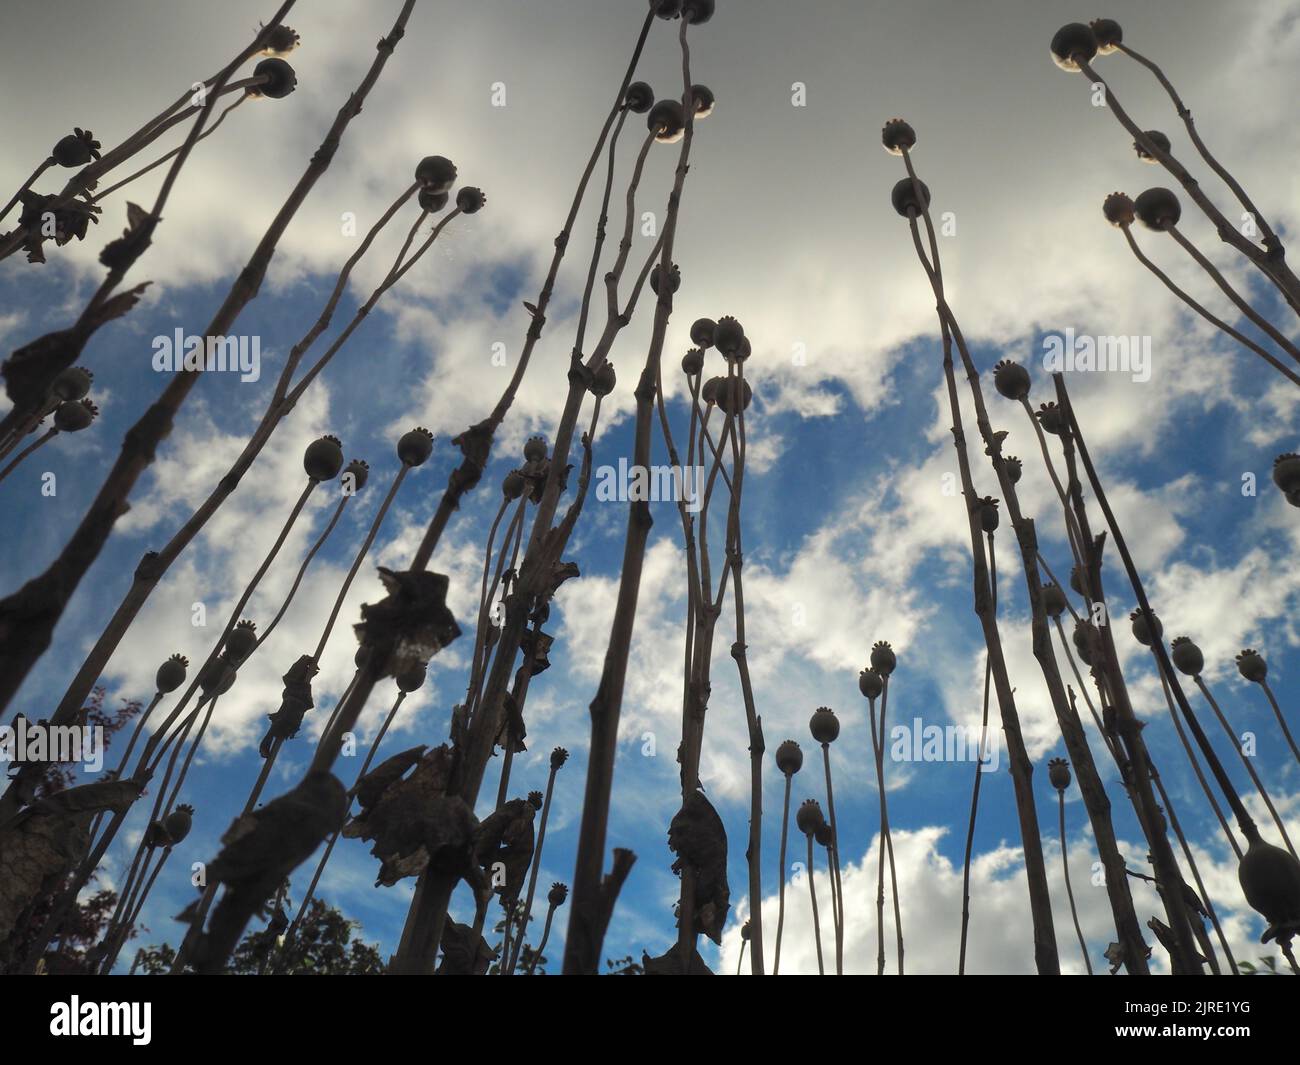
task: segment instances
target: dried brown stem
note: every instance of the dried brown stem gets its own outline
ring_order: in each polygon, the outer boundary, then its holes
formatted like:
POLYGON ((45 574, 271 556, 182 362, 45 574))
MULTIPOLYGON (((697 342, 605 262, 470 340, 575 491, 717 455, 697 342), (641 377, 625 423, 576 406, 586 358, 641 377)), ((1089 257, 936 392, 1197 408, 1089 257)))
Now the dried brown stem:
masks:
POLYGON ((1036 966, 1040 974, 1060 974, 1045 864, 1032 786, 1032 767, 1023 738, 995 617, 992 613, 988 565, 974 502, 976 498, 967 451, 952 357, 952 338, 940 278, 922 249, 916 215, 914 211, 908 218, 914 245, 934 291, 940 320, 943 345, 943 365, 953 425, 952 429, 972 548, 974 609, 982 627, 1006 739, 1015 795, 1029 891, 1036 966))
POLYGON ((1300 376, 1280 361, 1268 351, 1210 312, 1174 282, 1141 251, 1132 235, 1131 226, 1125 225, 1122 229, 1128 245, 1136 258, 1176 296, 1199 315, 1227 335, 1258 355, 1295 384, 1300 385, 1300 376))
MULTIPOLYGON (((178 373, 159 398, 127 434, 122 451, 76 533, 50 569, 0 604, 0 630, 8 630, 16 623, 24 627, 24 640, 4 639, 5 649, 0 655, 0 707, 5 706, 49 643, 52 630, 78 584, 98 555, 117 520, 126 510, 128 497, 137 480, 152 463, 157 445, 168 435, 176 415, 201 374, 198 370, 178 373)), ((351 121, 356 116, 404 32, 416 0, 406 0, 388 36, 380 40, 375 58, 362 80, 339 111, 324 140, 205 331, 204 337, 225 336, 248 303, 254 298, 281 236, 321 176, 326 172, 351 121)), ((158 577, 151 572, 152 559, 146 556, 126 602, 110 624, 108 646, 92 654, 73 688, 70 715, 84 700, 76 692, 88 672, 87 692, 137 611, 158 577)), ((0 802, 0 821, 5 812, 0 802)))

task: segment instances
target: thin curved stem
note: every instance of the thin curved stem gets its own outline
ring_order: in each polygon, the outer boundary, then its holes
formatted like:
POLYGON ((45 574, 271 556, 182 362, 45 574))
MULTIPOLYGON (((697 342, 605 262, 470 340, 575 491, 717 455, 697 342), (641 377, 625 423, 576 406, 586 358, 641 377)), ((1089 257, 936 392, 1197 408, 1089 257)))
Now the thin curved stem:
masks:
POLYGON ((1300 750, 1297 746, 1274 694, 1266 679, 1262 679, 1259 683, 1266 696, 1278 722, 1280 728, 1296 760, 1300 763, 1300 750))
POLYGON ((55 164, 54 158, 50 155, 39 165, 29 177, 18 189, 0 212, 0 221, 4 218, 27 190, 37 181, 46 170, 55 164))
POLYGON ((1244 299, 1205 255, 1173 225, 1169 225, 1166 231, 1211 278, 1220 289, 1247 318, 1270 337, 1281 348, 1296 361, 1300 363, 1300 350, 1244 299))
POLYGON ((792 776, 785 773, 782 825, 779 850, 778 881, 779 886, 778 917, 772 974, 778 975, 785 909, 786 869, 786 860, 792 776))
POLYGON ((815 874, 813 840, 813 833, 807 833, 807 874, 809 883, 814 935, 815 940, 819 975, 825 975, 817 900, 815 885, 815 874))
POLYGON ((1070 878, 1066 833, 1064 789, 1058 791, 1059 809, 1059 828, 1064 879, 1073 923, 1088 976, 1094 975, 1087 945, 1080 926, 1070 878))
POLYGON ((28 457, 60 432, 56 427, 51 427, 35 441, 18 453, 13 460, 0 470, 0 483, 28 457))
MULTIPOLYGON (((895 859, 892 843, 892 835, 888 815, 886 790, 882 787, 881 792, 881 810, 883 831, 888 859, 892 901, 895 929, 898 975, 904 975, 904 941, 901 917, 901 901, 899 897, 895 859)), ((881 732, 882 782, 883 780, 883 755, 887 716, 887 704, 889 689, 889 676, 885 675, 883 679, 880 725, 881 732)))
POLYGON ((1258 355, 1295 384, 1300 385, 1300 376, 1280 361, 1271 353, 1210 312, 1174 282, 1150 259, 1140 249, 1132 235, 1131 226, 1126 225, 1121 227, 1127 243, 1135 257, 1177 297, 1200 316, 1240 344, 1258 355))
POLYGON ((1282 819, 1277 810, 1259 775, 1244 750, 1243 746, 1201 675, 1197 674, 1192 679, 1210 705, 1217 719, 1230 740, 1250 778, 1280 833, 1287 849, 1293 857, 1297 856, 1282 819))
POLYGON ((277 613, 272 620, 259 634, 257 642, 258 648, 267 640, 287 611, 294 598, 311 563, 336 526, 352 494, 344 493, 327 524, 304 558, 292 584, 277 613))
MULTIPOLYGON (((87 197, 87 202, 96 203, 102 200, 112 193, 151 171, 180 152, 183 146, 178 146, 139 170, 108 188, 87 197)), ((228 114, 249 98, 246 92, 223 109, 217 119, 194 140, 195 144, 213 134, 224 121, 228 114)))
MULTIPOLYGON (((960 937, 958 975, 964 975, 970 913, 970 880, 974 838, 983 773, 984 755, 987 740, 991 684, 991 665, 986 651, 983 689, 981 730, 978 757, 975 770, 963 861, 963 902, 960 937)), ((992 603, 991 607, 996 618, 997 581, 994 532, 988 532, 986 536, 991 578, 992 603)), ((878 744, 874 744, 874 700, 872 700, 872 713, 873 745, 876 749, 878 786, 883 795, 883 767, 878 744)), ((879 940, 879 974, 883 972, 883 926, 879 940)), ((885 815, 882 808, 882 827, 885 815)))

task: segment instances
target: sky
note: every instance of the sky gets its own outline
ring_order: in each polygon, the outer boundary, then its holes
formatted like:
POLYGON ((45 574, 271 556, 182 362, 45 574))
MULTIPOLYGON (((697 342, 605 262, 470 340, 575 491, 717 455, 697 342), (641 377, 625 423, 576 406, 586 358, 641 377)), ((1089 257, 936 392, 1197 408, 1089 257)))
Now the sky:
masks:
MULTIPOLYGON (((788 736, 805 748, 793 799, 826 798, 807 721, 816 706, 834 707, 843 729, 831 751, 845 871, 846 972, 875 971, 878 797, 858 673, 877 639, 897 649, 891 723, 978 724, 985 652, 970 601, 970 548, 960 504, 943 490, 954 461, 933 295, 888 193, 905 170, 878 142, 884 121, 902 115, 918 131, 913 160, 947 226, 940 243, 947 293, 981 371, 991 415, 1026 468, 1019 495, 1056 573, 1069 570, 1061 515, 1024 413, 992 390, 991 366, 1007 357, 1030 368, 1035 404, 1054 397, 1042 362, 1045 336, 1149 337, 1151 375, 1073 372, 1067 381, 1091 449, 1167 635, 1189 634, 1205 650, 1207 680, 1237 732, 1257 736, 1256 765, 1295 839, 1300 831, 1300 776, 1260 691, 1237 676, 1234 653, 1258 647, 1284 710, 1295 713, 1299 583, 1297 515, 1267 480, 1273 457, 1300 440, 1294 386, 1187 310, 1136 261, 1100 213, 1105 195, 1174 182, 1134 156, 1129 135, 1047 51, 1058 26, 1097 14, 1069 2, 875 3, 721 0, 714 20, 690 31, 692 76, 717 94, 716 111, 696 127, 674 256, 683 273, 663 357, 670 418, 680 439, 688 417, 679 365, 694 318, 736 315, 753 344, 744 517, 747 651, 769 751, 788 736)), ((49 712, 126 589, 140 554, 165 542, 227 469, 264 408, 285 355, 320 313, 343 261, 428 154, 445 154, 488 198, 482 213, 455 219, 313 384, 239 487, 160 584, 101 678, 109 706, 151 697, 155 668, 172 652, 204 657, 306 483, 300 456, 311 439, 332 432, 372 469, 276 631, 221 703, 185 788, 196 826, 151 895, 139 943, 177 942, 192 862, 209 859, 261 766, 255 749, 288 667, 311 648, 397 465, 395 439, 416 424, 435 433, 433 458, 408 477, 344 606, 314 685, 316 708, 274 768, 268 795, 291 788, 352 668, 351 622, 382 594, 373 566, 405 567, 459 457, 449 439, 489 412, 513 370, 562 220, 644 17, 639 1, 420 1, 403 40, 340 150, 282 239, 264 285, 235 328, 261 344, 262 376, 204 375, 16 702, 32 718, 49 712)), ((154 337, 202 331, 401 6, 318 1, 287 18, 302 38, 292 96, 246 103, 193 152, 147 254, 127 280, 152 282, 141 305, 86 346, 100 417, 87 432, 56 438, 0 485, 0 586, 9 592, 47 565, 82 517, 129 427, 166 384, 152 364, 154 337)), ((273 4, 12 2, 14 20, 60 21, 58 80, 38 37, 0 39, 6 82, 42 85, 27 105, 0 111, 0 190, 6 196, 74 125, 110 146, 239 51, 273 4)), ((1129 44, 1160 62, 1194 113, 1198 129, 1286 240, 1300 228, 1299 129, 1300 7, 1284 2, 1158 2, 1110 4, 1129 44)), ((611 922, 605 957, 659 955, 675 940, 669 823, 677 806, 685 568, 675 507, 656 503, 624 704, 608 841, 639 856, 611 922)), ((566 555, 582 568, 554 603, 552 668, 534 681, 527 702, 528 752, 516 758, 511 794, 543 788, 553 746, 573 753, 558 778, 539 882, 571 881, 585 775, 588 719, 612 619, 628 504, 591 498, 566 555)), ((483 481, 456 516, 433 559, 466 635, 435 658, 426 687, 405 702, 380 753, 445 740, 451 707, 464 695, 486 532, 527 437, 554 435, 598 203, 599 185, 588 193, 540 343, 483 481)), ((971 763, 889 761, 886 778, 909 972, 955 971, 971 763)), ((1148 656, 1122 625, 1115 635, 1146 737, 1239 961, 1267 956, 1223 838, 1184 759, 1148 656)), ((975 840, 968 972, 1021 974, 1034 968, 1017 823, 1006 763, 985 778, 975 840)), ((1003 641, 1031 758, 1063 969, 1084 971, 1071 931, 1047 760, 1065 753, 1029 642, 1028 605, 1005 520, 997 554, 1003 641)), ((101 278, 97 254, 125 223, 125 202, 153 203, 162 169, 105 200, 103 221, 85 242, 47 250, 48 263, 0 262, 0 344, 7 352, 73 320, 101 278)), ((700 777, 727 830, 732 909, 720 948, 702 941, 706 963, 735 973, 749 900, 744 855, 750 803, 745 719, 723 617, 700 777)), ((340 843, 319 889, 389 955, 399 937, 413 882, 375 889, 378 862, 353 840, 340 843)), ((1142 128, 1161 128, 1230 218, 1240 211, 1196 154, 1158 83, 1119 54, 1096 65, 1142 128)), ((1086 815, 1075 787, 1066 792, 1067 862, 1094 971, 1114 934, 1086 815)), ((603 405, 594 462, 615 465, 631 452, 632 388, 649 339, 652 303, 646 299, 610 354, 620 381, 603 405)), ((275 613, 338 498, 327 485, 315 491, 244 614, 264 625, 275 613)), ((1290 338, 1291 314, 1183 196, 1182 231, 1290 338)), ((632 262, 648 256, 665 211, 677 147, 654 146, 637 197, 632 262)), ((409 206, 359 263, 319 353, 382 278, 416 216, 409 206)), ((1238 324, 1238 312, 1170 239, 1136 229, 1142 250, 1218 315, 1238 324)), ((781 971, 816 972, 806 878, 791 868, 781 971)), ((769 758, 763 782, 764 924, 774 936, 782 780, 769 758)), ((676 27, 655 23, 637 73, 663 96, 681 90, 676 27)), ((1147 872, 1145 845, 1113 768, 1102 770, 1129 868, 1147 872)), ((623 193, 642 128, 633 116, 620 143, 611 224, 623 223, 623 193)), ((1115 619, 1134 608, 1117 556, 1104 558, 1115 619)), ((1249 780, 1200 697, 1194 703, 1239 786, 1249 780)), ((394 693, 373 697, 359 730, 372 737, 394 693)), ((1153 892, 1132 881, 1140 920, 1162 912, 1153 892)), ((558 971, 568 910, 560 911, 546 953, 558 971)), ((102 881, 117 883, 130 850, 111 850, 102 881)), ((977 488, 996 495, 996 480, 973 448, 977 488)), ((495 796, 499 757, 487 771, 480 816, 495 796)), ((146 815, 137 811, 124 844, 138 840, 146 815)))

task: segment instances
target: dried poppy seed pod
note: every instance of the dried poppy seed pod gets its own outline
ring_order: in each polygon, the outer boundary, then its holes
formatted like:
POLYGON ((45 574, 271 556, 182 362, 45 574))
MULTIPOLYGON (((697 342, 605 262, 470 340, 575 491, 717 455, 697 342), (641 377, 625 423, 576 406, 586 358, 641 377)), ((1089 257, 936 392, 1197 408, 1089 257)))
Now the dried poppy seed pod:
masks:
POLYGON ((742 926, 740 933, 742 941, 746 942, 750 941, 752 934, 750 921, 747 920, 742 926))
POLYGON ((715 0, 682 0, 681 7, 681 15, 689 24, 696 25, 708 22, 712 17, 715 11, 715 0))
MULTIPOLYGON (((1156 130, 1146 130, 1143 135, 1165 154, 1169 154, 1171 150, 1171 141, 1163 132, 1156 130)), ((1159 159, 1144 147, 1140 141, 1134 141, 1133 147, 1139 159, 1150 164, 1159 164, 1159 159)))
POLYGON ((543 792, 537 790, 533 790, 528 793, 527 798, 528 803, 536 810, 541 810, 544 802, 543 792))
POLYGON ((886 122, 882 129, 881 138, 882 144, 886 151, 899 157, 916 146, 916 134, 914 129, 904 120, 900 118, 892 118, 886 122))
POLYGON ((592 394, 598 397, 608 396, 614 389, 616 384, 616 373, 612 363, 606 362, 595 372, 589 389, 592 394))
POLYGON ((775 759, 778 770, 787 777, 791 777, 802 768, 803 758, 801 748, 794 740, 785 740, 776 748, 775 759))
POLYGON ((1004 461, 1010 481, 1014 484, 1018 484, 1023 474, 1023 465, 1021 461, 1017 456, 1011 455, 1004 456, 1004 461))
POLYGON ((523 453, 525 460, 529 462, 538 462, 544 460, 547 456, 547 443, 544 437, 534 436, 527 440, 524 446, 523 453))
POLYGON ((233 672, 224 658, 218 656, 211 659, 200 668, 197 680, 204 693, 210 695, 214 693, 216 688, 221 685, 226 675, 233 672))
POLYGON ((1091 21, 1089 25, 1097 42, 1098 54, 1105 55, 1111 54, 1117 50, 1122 41, 1122 29, 1119 23, 1112 19, 1106 18, 1100 18, 1091 21))
POLYGON ((1093 649, 1096 645, 1095 640, 1099 635, 1094 625, 1089 621, 1078 619, 1071 637, 1081 660, 1090 667, 1094 665, 1093 649))
POLYGON ((162 821, 162 826, 167 836, 170 845, 174 846, 182 842, 188 835, 192 826, 193 807, 188 804, 178 804, 162 821))
MULTIPOLYGON (((1141 644, 1148 647, 1152 646, 1153 641, 1151 632, 1145 614, 1140 610, 1135 610, 1130 615, 1132 634, 1141 644)), ((1155 623, 1155 639, 1159 639, 1163 631, 1163 627, 1159 617, 1152 612, 1152 617, 1155 623)))
POLYGON ((648 83, 641 81, 630 83, 624 98, 624 106, 634 114, 643 114, 649 111, 654 104, 655 98, 652 88, 648 83))
POLYGON ((224 653, 229 662, 236 665, 243 662, 257 645, 256 624, 252 620, 244 619, 238 623, 227 638, 224 645, 224 653))
POLYGON ((290 27, 280 24, 269 31, 260 54, 271 56, 288 54, 295 50, 300 44, 300 35, 290 27))
POLYGON ((445 157, 438 155, 424 157, 417 165, 415 172, 415 178, 422 187, 435 193, 450 192, 455 182, 458 172, 454 163, 445 157))
POLYGON ((994 381, 997 391, 1006 398, 1017 401, 1027 398, 1031 385, 1030 375, 1025 367, 1011 360, 1001 360, 994 366, 994 381))
POLYGON ((658 143, 674 143, 684 136, 685 120, 681 103, 673 99, 665 99, 657 102, 648 113, 647 127, 654 135, 658 143))
POLYGON ((281 58, 272 57, 261 60, 254 68, 253 77, 265 79, 261 84, 250 86, 247 91, 248 95, 276 99, 284 98, 296 89, 296 74, 291 65, 281 58))
POLYGON ((1165 187, 1154 187, 1146 190, 1137 197, 1134 204, 1137 217, 1146 227, 1156 231, 1165 231, 1178 224, 1181 214, 1180 202, 1174 192, 1165 187))
POLYGON ((353 495, 360 491, 368 481, 369 469, 368 463, 360 459, 352 459, 342 473, 341 481, 343 489, 346 494, 353 495))
POLYGON ((508 500, 517 500, 524 492, 527 487, 527 479, 517 470, 511 470, 502 481, 503 496, 508 500))
MULTIPOLYGON (((669 284, 669 293, 676 293, 680 287, 681 279, 680 269, 676 263, 671 263, 668 272, 669 284)), ((657 295, 661 295, 661 288, 663 281, 663 274, 661 264, 656 264, 650 275, 650 283, 652 291, 657 295)))
POLYGON ((74 401, 83 399, 87 396, 93 380, 93 373, 82 367, 77 366, 65 368, 57 375, 52 383, 51 388, 53 395, 64 401, 74 401))
POLYGON ((700 318, 693 323, 690 329, 690 340, 701 349, 706 350, 714 345, 714 336, 716 324, 711 318, 700 318))
POLYGON ((1242 650, 1235 658, 1237 667, 1243 678, 1256 683, 1263 683, 1267 675, 1267 665, 1264 659, 1256 650, 1247 648, 1242 650))
POLYGON ((743 361, 748 359, 752 353, 752 344, 747 336, 742 341, 737 353, 732 357, 738 361, 743 361))
POLYGON ((931 201, 930 191, 925 183, 918 180, 914 183, 913 178, 907 177, 896 183, 891 192, 891 203, 898 214, 904 217, 923 215, 928 208, 931 201), (917 198, 915 185, 920 185, 921 197, 917 198))
POLYGON ((684 373, 689 376, 693 376, 700 373, 702 369, 704 361, 704 352, 699 348, 690 348, 683 357, 681 364, 684 373))
POLYGON ((1201 649, 1186 636, 1181 636, 1173 639, 1170 646, 1171 655, 1174 665, 1181 672, 1189 676, 1199 676, 1204 669, 1204 658, 1201 649))
POLYGON ((701 396, 707 405, 711 405, 716 403, 719 390, 722 385, 725 384, 725 378, 715 376, 704 383, 701 390, 701 396))
POLYGON ((824 816, 817 801, 812 799, 806 799, 800 806, 796 814, 796 824, 800 831, 807 835, 813 835, 825 821, 824 816))
POLYGON ((820 845, 829 850, 833 843, 834 839, 830 825, 824 820, 816 829, 814 833, 814 839, 820 845))
POLYGON ((1103 202, 1103 215, 1111 225, 1120 228, 1124 228, 1132 224, 1136 218, 1135 206, 1133 200, 1124 193, 1116 191, 1107 196, 1103 202))
POLYGON ((1275 458, 1272 470, 1272 478, 1275 484, 1283 493, 1288 494, 1300 490, 1300 457, 1294 453, 1283 453, 1275 458))
POLYGON ((707 118, 713 113, 716 101, 714 92, 703 84, 694 84, 691 88, 691 93, 697 118, 707 118))
POLYGON ((978 501, 980 523, 982 530, 986 533, 991 533, 996 531, 999 525, 1000 517, 998 506, 999 501, 993 497, 984 497, 978 501))
POLYGON ((555 747, 551 753, 550 760, 550 767, 557 770, 564 765, 568 758, 568 750, 562 747, 555 747))
POLYGON ((343 464, 344 458, 341 441, 333 435, 325 435, 311 442, 305 450, 303 462, 304 468, 309 478, 317 482, 327 482, 332 480, 338 475, 343 464))
POLYGON ((463 214, 470 215, 475 214, 482 210, 486 203, 486 196, 480 188, 472 186, 465 186, 458 190, 456 198, 457 206, 463 214))
POLYGON ((1072 780, 1068 762, 1063 758, 1058 757, 1050 760, 1048 764, 1049 776, 1049 781, 1056 790, 1063 791, 1069 787, 1072 780))
POLYGON ((733 358, 741 349, 745 336, 743 328, 737 319, 731 316, 724 316, 716 322, 713 330, 712 343, 725 358, 733 358))
POLYGON ((657 17, 667 20, 675 19, 680 16, 682 0, 649 0, 649 6, 657 17))
POLYGON ((1078 565, 1074 565, 1071 569, 1069 581, 1071 588, 1079 595, 1087 598, 1089 594, 1087 585, 1083 574, 1078 565))
POLYGON ((878 672, 870 668, 859 672, 859 689, 863 696, 869 699, 874 699, 880 696, 883 690, 883 679, 878 672))
POLYGON ((75 128, 73 133, 61 138, 52 149, 50 155, 58 165, 70 168, 82 166, 100 157, 100 144, 89 130, 75 128))
POLYGON ((551 887, 547 895, 548 903, 551 907, 558 907, 564 904, 567 898, 568 889, 566 885, 560 882, 554 882, 551 887))
POLYGON ((1277 939, 1285 942, 1300 929, 1300 863, 1287 851, 1267 843, 1257 837, 1251 841, 1239 865, 1238 874, 1243 893, 1250 905, 1268 921, 1269 925, 1262 937, 1261 942, 1277 939))
POLYGON ((84 430, 91 425, 98 413, 98 407, 87 398, 76 401, 65 401, 55 410, 53 421, 55 428, 63 432, 76 432, 84 430))
POLYGON ((1049 617, 1056 619, 1067 609, 1067 600, 1065 594, 1058 584, 1054 583, 1042 584, 1042 597, 1045 610, 1049 617))
POLYGON ((427 675, 427 663, 421 662, 411 666, 395 676, 395 682, 400 691, 408 694, 418 690, 424 685, 427 675))
POLYGON ((399 440, 396 451, 400 461, 407 467, 419 467, 431 456, 434 438, 432 433, 424 427, 416 427, 403 435, 399 440))
POLYGON ((816 741, 823 744, 833 743, 839 734, 840 725, 832 710, 828 707, 819 707, 814 711, 809 724, 811 734, 816 741))
POLYGON ((1079 61, 1087 62, 1093 59, 1098 51, 1098 42, 1093 30, 1087 25, 1080 23, 1069 23, 1058 30, 1051 40, 1050 49, 1054 61, 1059 68, 1068 72, 1076 72, 1080 70, 1079 61))
POLYGON ((1059 409, 1054 401, 1050 401, 1041 405, 1035 416, 1044 431, 1053 435, 1062 435, 1065 425, 1063 412, 1059 409))
POLYGON ((161 693, 167 694, 177 689, 184 683, 187 673, 188 659, 180 654, 172 654, 159 668, 156 674, 156 690, 161 693))
POLYGON ((431 214, 440 213, 447 205, 451 195, 446 191, 437 191, 427 188, 422 188, 418 194, 417 201, 422 211, 431 214))
POLYGON ((720 410, 729 415, 735 415, 748 408, 753 398, 752 389, 748 381, 744 381, 738 378, 719 378, 719 383, 716 395, 716 401, 720 410))
POLYGON ((896 656, 890 644, 886 641, 878 641, 873 646, 870 653, 870 662, 872 670, 884 677, 888 677, 895 670, 897 662, 896 656))

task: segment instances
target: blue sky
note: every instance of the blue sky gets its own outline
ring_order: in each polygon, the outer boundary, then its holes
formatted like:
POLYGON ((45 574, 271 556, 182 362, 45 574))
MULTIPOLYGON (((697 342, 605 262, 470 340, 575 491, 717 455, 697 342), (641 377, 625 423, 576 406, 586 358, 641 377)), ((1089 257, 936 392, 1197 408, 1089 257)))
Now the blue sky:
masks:
MULTIPOLYGON (((718 112, 699 125, 676 255, 684 277, 663 360, 675 430, 684 435, 679 365, 693 317, 735 314, 752 337, 755 392, 744 506, 749 650, 769 752, 789 736, 806 750, 793 800, 825 795, 806 720, 819 704, 834 707, 844 728, 832 751, 846 870, 849 970, 874 971, 876 790, 858 674, 875 639, 890 639, 900 656, 889 699, 892 722, 977 723, 984 651, 970 603, 969 549, 959 504, 940 489, 953 464, 932 296, 887 194, 903 167, 877 147, 880 123, 901 112, 918 127, 917 168, 958 228, 942 245, 950 299, 984 372, 1005 356, 1030 366, 1036 403, 1053 397, 1040 361, 1045 333, 1151 336, 1153 378, 1075 374, 1071 394, 1168 635, 1193 635, 1233 725, 1259 734, 1258 768, 1295 833, 1300 830, 1300 777, 1260 692, 1238 678, 1230 656, 1245 645, 1261 648, 1284 708, 1294 707, 1297 595, 1295 515, 1267 480, 1272 458, 1300 436, 1290 384, 1191 316, 1137 264, 1099 215, 1104 194, 1169 182, 1137 161, 1114 119, 1089 107, 1087 84, 1052 67, 1045 46, 1059 23, 1088 14, 1063 4, 998 4, 983 18, 935 7, 822 3, 796 18, 784 5, 755 3, 692 32, 694 71, 719 94, 718 112), (1259 495, 1241 495, 1242 473, 1258 475, 1259 495), (793 83, 806 84, 808 106, 791 106, 793 83)), ((200 658, 303 487, 302 447, 329 431, 373 468, 284 622, 226 697, 185 789, 197 821, 149 901, 142 942, 176 941, 191 862, 209 859, 255 776, 263 716, 278 705, 281 673, 314 646, 326 610, 397 466, 393 443, 405 428, 425 423, 437 436, 433 459, 408 477, 370 562, 404 566, 458 457, 448 439, 491 409, 509 371, 490 362, 494 342, 516 354, 570 193, 639 21, 639 7, 569 2, 545 16, 501 1, 467 14, 446 4, 425 5, 332 169, 292 227, 264 290, 239 319, 238 332, 261 338, 262 380, 206 374, 18 701, 34 717, 54 702, 126 588, 141 553, 165 540, 223 472, 262 409, 284 355, 316 316, 351 245, 337 219, 354 210, 361 232, 402 187, 418 156, 441 151, 490 196, 483 215, 457 220, 322 375, 235 494, 159 587, 104 676, 110 699, 149 698, 154 668, 173 651, 200 658), (512 95, 496 114, 486 88, 500 79, 512 95), (194 601, 208 605, 208 631, 189 624, 194 601)), ((0 487, 0 581, 10 590, 46 565, 79 520, 128 428, 164 384, 148 364, 153 336, 200 330, 368 56, 345 42, 376 37, 387 17, 333 5, 300 17, 299 92, 236 112, 183 177, 156 244, 131 279, 155 279, 147 301, 87 347, 102 415, 88 432, 54 441, 0 487), (40 472, 58 475, 55 498, 39 495, 40 472)), ((1287 238, 1300 224, 1295 129, 1280 101, 1295 84, 1300 35, 1288 4, 1258 4, 1236 25, 1207 5, 1128 5, 1112 9, 1135 45, 1165 63, 1209 139, 1287 238)), ((629 678, 608 842, 639 855, 606 939, 605 957, 661 953, 674 940, 668 823, 676 809, 684 574, 675 509, 657 504, 629 678)), ((544 787, 550 748, 566 746, 539 883, 570 882, 586 765, 587 710, 605 653, 627 505, 590 499, 568 553, 583 569, 556 601, 554 667, 534 681, 528 701, 529 752, 516 760, 511 794, 544 787)), ((595 204, 589 195, 545 335, 485 476, 433 557, 466 635, 441 655, 382 749, 441 742, 466 679, 477 574, 500 483, 530 433, 553 433, 595 204)), ((939 762, 887 768, 910 972, 954 969, 970 764, 939 762)), ((1265 955, 1216 824, 1183 760, 1152 670, 1124 624, 1117 638, 1148 740, 1239 959, 1265 955)), ((975 846, 972 972, 1024 972, 1032 967, 1011 782, 1003 771, 985 779, 975 846)), ((1030 652, 1022 578, 1006 524, 997 549, 1007 655, 1031 753, 1063 965, 1082 971, 1065 904, 1046 760, 1064 752, 1030 652)), ((747 763, 744 716, 723 625, 701 775, 728 831, 733 913, 722 946, 703 950, 718 971, 735 971, 746 898, 747 763)), ((69 321, 97 278, 94 254, 119 223, 117 197, 86 245, 51 252, 46 267, 0 263, 0 339, 7 351, 69 321)), ((111 128, 158 97, 122 75, 95 101, 67 91, 3 132, 26 147, 0 165, 0 186, 15 186, 63 127, 111 128)), ((320 889, 389 954, 401 929, 412 883, 373 889, 377 863, 358 841, 341 842, 320 889)), ((368 564, 349 597, 315 686, 317 708, 276 765, 269 795, 292 786, 350 669, 357 606, 383 594, 368 564)), ((187 34, 205 54, 158 58, 170 82, 218 65, 263 12, 165 11, 141 4, 143 35, 187 34)), ((1023 415, 985 382, 991 414, 1027 467, 1021 498, 1057 574, 1069 571, 1060 517, 1023 415)), ((1084 813, 1074 788, 1067 794, 1071 874, 1095 968, 1113 933, 1084 813)), ((595 445, 598 465, 631 451, 631 389, 646 348, 650 303, 611 354, 620 376, 595 445)), ((320 488, 245 616, 268 622, 335 500, 320 488)), ((1113 56, 1104 70, 1127 105, 1170 133, 1181 159, 1193 151, 1151 79, 1113 56)), ((1296 325, 1185 201, 1185 230, 1286 334, 1296 325)), ((782 971, 816 971, 803 881, 789 892, 782 971)), ((773 936, 781 778, 768 759, 764 798, 765 922, 773 936)), ((326 342, 377 282, 413 215, 403 215, 358 270, 326 342)), ((1225 317, 1232 311, 1165 239, 1139 231, 1141 246, 1225 317)), ((1145 872, 1145 845, 1113 771, 1103 771, 1129 867, 1145 872)), ((657 25, 640 76, 676 88, 675 36, 657 25)), ((676 148, 655 148, 638 208, 662 212, 676 148)), ((1133 608, 1117 557, 1105 565, 1116 620, 1133 608)), ((1236 781, 1246 777, 1202 702, 1195 703, 1236 781)), ((377 691, 361 727, 372 735, 392 693, 377 691)), ((1140 919, 1161 912, 1153 894, 1134 882, 1140 919)), ((547 955, 561 955, 567 909, 559 914, 547 955)), ((485 779, 480 815, 496 791, 496 761, 485 779)), ((639 134, 629 121, 619 181, 639 134)), ((972 453, 981 492, 998 493, 972 453)), ((118 846, 105 876, 119 876, 125 848, 118 846)))

